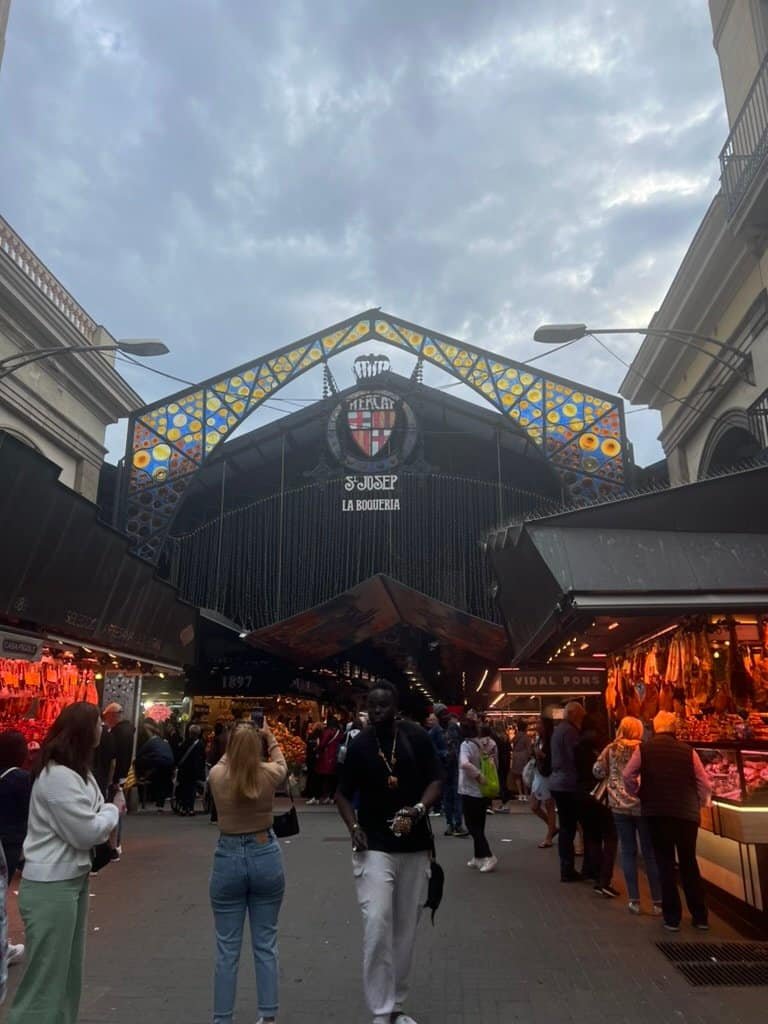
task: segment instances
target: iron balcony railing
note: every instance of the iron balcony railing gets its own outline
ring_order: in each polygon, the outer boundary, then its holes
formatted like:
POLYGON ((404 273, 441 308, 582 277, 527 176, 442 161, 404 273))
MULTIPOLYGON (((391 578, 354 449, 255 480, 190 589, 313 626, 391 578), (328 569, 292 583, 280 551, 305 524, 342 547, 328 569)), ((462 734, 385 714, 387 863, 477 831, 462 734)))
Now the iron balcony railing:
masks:
POLYGON ((764 59, 720 155, 721 177, 722 188, 728 203, 729 216, 733 217, 759 172, 768 151, 768 53, 764 59))

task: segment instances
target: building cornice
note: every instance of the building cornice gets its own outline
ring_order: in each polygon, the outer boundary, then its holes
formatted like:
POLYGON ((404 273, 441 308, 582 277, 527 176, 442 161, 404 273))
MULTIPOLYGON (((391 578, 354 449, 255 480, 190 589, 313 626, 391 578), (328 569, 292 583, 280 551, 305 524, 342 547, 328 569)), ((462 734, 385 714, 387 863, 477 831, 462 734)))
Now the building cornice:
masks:
POLYGON ((715 49, 718 50, 724 28, 736 0, 726 0, 721 13, 718 23, 713 25, 713 44, 715 49))
MULTIPOLYGON (((41 347, 55 347, 60 344, 62 349, 96 343, 99 327, 4 219, 0 217, 0 286, 26 322, 27 331, 19 332, 17 338, 30 353, 41 347)), ((141 405, 143 400, 115 369, 110 358, 104 352, 80 355, 68 355, 60 365, 62 372, 92 395, 95 388, 102 392, 99 400, 110 409, 109 420, 122 418, 141 405)))

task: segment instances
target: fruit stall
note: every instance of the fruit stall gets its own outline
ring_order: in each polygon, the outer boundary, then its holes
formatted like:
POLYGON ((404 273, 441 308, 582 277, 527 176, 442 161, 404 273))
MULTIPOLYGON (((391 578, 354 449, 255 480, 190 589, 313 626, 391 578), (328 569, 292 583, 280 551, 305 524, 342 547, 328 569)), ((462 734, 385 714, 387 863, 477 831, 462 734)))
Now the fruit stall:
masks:
POLYGON ((315 701, 283 696, 252 698, 213 696, 194 696, 191 708, 191 720, 211 729, 218 721, 228 725, 238 719, 248 719, 257 708, 264 710, 266 722, 281 746, 292 774, 297 775, 306 765, 306 745, 302 736, 311 725, 321 721, 321 706, 315 701))

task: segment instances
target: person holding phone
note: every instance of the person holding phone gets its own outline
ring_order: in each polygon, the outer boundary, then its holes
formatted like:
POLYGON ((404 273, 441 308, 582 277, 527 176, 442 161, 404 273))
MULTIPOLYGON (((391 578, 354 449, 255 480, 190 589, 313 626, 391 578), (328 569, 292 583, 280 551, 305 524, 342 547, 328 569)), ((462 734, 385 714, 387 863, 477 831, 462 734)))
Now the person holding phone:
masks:
POLYGON ((225 755, 210 771, 209 784, 217 810, 220 836, 216 850, 210 882, 210 896, 215 922, 217 952, 214 981, 214 1024, 231 1024, 235 1007, 238 967, 241 952, 246 911, 249 918, 260 1015, 258 1024, 274 1022, 278 1009, 278 961, 277 926, 285 885, 281 850, 272 830, 275 791, 287 780, 287 764, 281 748, 268 728, 258 728, 255 711, 250 721, 238 723, 232 730, 225 755))

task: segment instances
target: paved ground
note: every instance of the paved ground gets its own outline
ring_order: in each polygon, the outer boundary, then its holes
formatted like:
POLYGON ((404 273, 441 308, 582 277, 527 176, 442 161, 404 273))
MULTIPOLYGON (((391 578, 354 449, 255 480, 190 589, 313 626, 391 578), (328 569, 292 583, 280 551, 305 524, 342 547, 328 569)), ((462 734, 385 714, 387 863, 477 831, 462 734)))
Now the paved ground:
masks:
MULTIPOLYGON (((624 900, 597 899, 588 886, 559 884, 555 852, 536 849, 542 827, 521 807, 519 813, 490 819, 490 840, 501 861, 498 873, 482 876, 465 868, 470 840, 440 839, 439 856, 447 875, 446 897, 434 928, 424 919, 415 965, 411 1010, 420 1024, 569 1024, 723 1024, 749 1024, 765 1018, 767 989, 690 988, 653 945, 663 934, 657 919, 630 917, 624 900)), ((216 832, 203 818, 186 819, 147 813, 128 819, 124 860, 93 879, 86 989, 80 1020, 89 1024, 153 1024, 157 1021, 210 1024, 213 942, 206 883, 216 832)), ((302 811, 302 835, 284 846, 289 888, 281 920, 282 1004, 281 1021, 292 1024, 367 1024, 360 983, 361 928, 350 879, 348 842, 334 811, 323 808, 302 811)), ((238 1022, 250 1024, 256 1019, 252 964, 242 957, 238 1022)), ((735 937, 722 923, 716 922, 709 940, 735 937)), ((682 931, 681 939, 701 939, 698 933, 682 931)))

